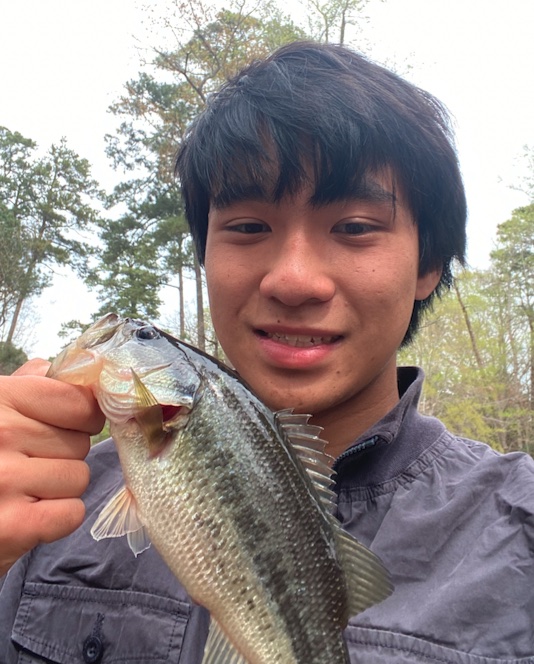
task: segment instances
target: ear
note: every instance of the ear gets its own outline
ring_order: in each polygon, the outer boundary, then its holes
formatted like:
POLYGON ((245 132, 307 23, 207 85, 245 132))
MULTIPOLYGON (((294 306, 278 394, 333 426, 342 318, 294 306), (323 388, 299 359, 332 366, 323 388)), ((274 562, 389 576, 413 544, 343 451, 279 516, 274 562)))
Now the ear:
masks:
POLYGON ((419 301, 427 298, 432 293, 439 283, 442 273, 442 267, 430 271, 418 277, 415 296, 415 300, 419 301))

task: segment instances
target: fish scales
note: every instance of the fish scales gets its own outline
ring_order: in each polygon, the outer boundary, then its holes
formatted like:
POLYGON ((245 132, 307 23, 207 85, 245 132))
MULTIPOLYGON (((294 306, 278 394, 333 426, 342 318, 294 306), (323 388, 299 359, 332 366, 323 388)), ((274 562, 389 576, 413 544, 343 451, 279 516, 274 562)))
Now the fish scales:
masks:
POLYGON ((197 601, 211 610, 235 637, 237 643, 253 643, 254 654, 260 662, 325 662, 345 662, 343 647, 338 638, 330 646, 327 634, 337 634, 346 616, 341 572, 333 557, 334 543, 326 538, 328 525, 323 515, 311 504, 289 448, 282 448, 272 436, 274 427, 270 413, 259 411, 257 403, 246 413, 247 423, 234 421, 243 417, 232 401, 233 391, 224 390, 222 376, 212 376, 209 385, 204 384, 197 415, 180 441, 162 463, 174 467, 162 483, 157 465, 147 465, 143 444, 135 457, 122 461, 127 480, 143 509, 157 516, 150 530, 152 540, 165 559, 176 561, 174 571, 197 601), (308 590, 312 583, 319 600, 330 604, 333 610, 327 614, 333 625, 325 625, 322 608, 318 611, 308 590), (204 568, 198 565, 198 552, 206 561, 204 568), (197 440, 204 441, 201 456, 197 448, 197 440), (288 636, 292 634, 300 635, 294 644, 288 636), (171 521, 169 504, 176 506, 171 521))
MULTIPOLYGON (((50 374, 67 381, 91 384, 104 411, 109 417, 128 491, 135 497, 136 510, 154 545, 192 597, 208 609, 233 647, 251 664, 343 664, 348 660, 342 632, 350 614, 346 570, 342 566, 333 522, 275 414, 266 408, 234 374, 219 365, 216 361, 140 321, 109 316, 101 320, 55 361, 50 374), (172 406, 176 408, 158 454, 146 453, 154 428, 154 413, 164 410, 172 406), (140 405, 139 384, 146 394, 146 403, 140 405), (180 421, 183 406, 187 415, 180 421)), ((362 571, 362 585, 382 584, 371 604, 389 594, 390 586, 372 566, 362 571)))

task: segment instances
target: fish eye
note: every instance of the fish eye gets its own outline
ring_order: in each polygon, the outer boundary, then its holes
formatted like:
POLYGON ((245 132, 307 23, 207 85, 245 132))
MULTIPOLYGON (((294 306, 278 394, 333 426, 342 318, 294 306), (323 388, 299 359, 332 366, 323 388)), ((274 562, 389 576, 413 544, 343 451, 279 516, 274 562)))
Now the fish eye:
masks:
POLYGON ((159 338, 160 334, 154 327, 150 326, 146 326, 137 330, 136 333, 137 338, 143 340, 151 340, 159 338))

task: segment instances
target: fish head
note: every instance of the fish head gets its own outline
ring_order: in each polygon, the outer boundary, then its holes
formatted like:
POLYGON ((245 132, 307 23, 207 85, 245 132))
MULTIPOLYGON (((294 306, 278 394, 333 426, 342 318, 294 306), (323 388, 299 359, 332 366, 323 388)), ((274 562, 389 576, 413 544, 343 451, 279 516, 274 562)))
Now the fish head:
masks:
POLYGON ((111 312, 98 321, 61 352, 51 365, 48 376, 74 384, 87 386, 92 389, 102 410, 112 424, 122 424, 135 419, 143 432, 152 454, 162 446, 169 434, 185 426, 196 401, 201 393, 202 376, 197 367, 188 357, 177 340, 173 340, 155 327, 144 321, 131 318, 122 318, 111 312))
POLYGON ((121 319, 117 314, 109 313, 91 326, 79 337, 64 348, 53 361, 46 376, 77 385, 92 386, 97 380, 102 368, 103 355, 102 351, 110 340, 115 343, 114 337, 121 324, 121 319))

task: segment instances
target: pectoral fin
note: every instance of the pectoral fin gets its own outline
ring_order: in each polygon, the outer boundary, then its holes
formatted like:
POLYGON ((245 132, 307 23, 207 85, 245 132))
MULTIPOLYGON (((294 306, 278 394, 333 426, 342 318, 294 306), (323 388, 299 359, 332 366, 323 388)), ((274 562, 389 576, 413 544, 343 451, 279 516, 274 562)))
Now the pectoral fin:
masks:
POLYGON ((150 459, 157 456, 165 449, 168 432, 164 427, 163 416, 161 406, 154 396, 143 383, 135 371, 131 369, 134 385, 139 407, 139 410, 135 417, 147 442, 150 459))
POLYGON ((202 664, 248 664, 245 659, 234 647, 230 642, 220 627, 216 620, 212 616, 211 620, 208 637, 205 648, 202 664))
POLYGON ((105 506, 93 525, 91 529, 91 534, 96 541, 106 538, 113 538, 127 535, 128 542, 131 549, 136 556, 150 546, 150 541, 146 532, 145 527, 140 518, 134 498, 130 490, 126 487, 122 487, 105 506))

